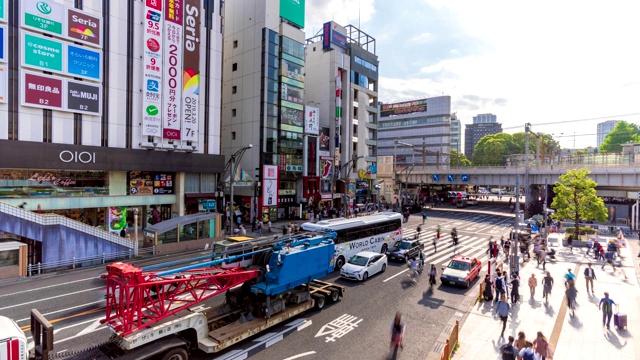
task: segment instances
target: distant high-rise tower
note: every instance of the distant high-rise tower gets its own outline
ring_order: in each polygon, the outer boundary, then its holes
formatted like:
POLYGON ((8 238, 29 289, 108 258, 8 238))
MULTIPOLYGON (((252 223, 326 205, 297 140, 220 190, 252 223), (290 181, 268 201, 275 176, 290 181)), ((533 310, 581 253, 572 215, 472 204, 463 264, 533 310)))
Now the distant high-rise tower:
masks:
POLYGON ((473 124, 488 123, 496 123, 497 121, 497 116, 493 114, 477 114, 479 115, 473 117, 473 124))
POLYGON ((597 124, 597 147, 600 147, 601 145, 604 141, 608 133, 612 131, 615 127, 621 120, 608 120, 604 122, 602 122, 597 124))
POLYGON ((502 132, 502 128, 500 123, 497 123, 497 116, 493 114, 480 114, 473 117, 473 124, 466 124, 465 133, 465 148, 464 153, 467 158, 471 160, 475 146, 481 138, 485 136, 502 132))

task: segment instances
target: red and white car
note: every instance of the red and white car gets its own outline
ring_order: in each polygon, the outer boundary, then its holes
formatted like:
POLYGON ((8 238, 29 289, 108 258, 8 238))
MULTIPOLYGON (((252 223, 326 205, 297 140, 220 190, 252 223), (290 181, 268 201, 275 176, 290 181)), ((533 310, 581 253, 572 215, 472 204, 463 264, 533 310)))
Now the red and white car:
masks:
POLYGON ((481 269, 481 261, 475 258, 463 256, 455 256, 449 263, 447 267, 443 269, 440 279, 443 284, 458 285, 462 285, 468 288, 470 287, 472 281, 478 277, 481 269))

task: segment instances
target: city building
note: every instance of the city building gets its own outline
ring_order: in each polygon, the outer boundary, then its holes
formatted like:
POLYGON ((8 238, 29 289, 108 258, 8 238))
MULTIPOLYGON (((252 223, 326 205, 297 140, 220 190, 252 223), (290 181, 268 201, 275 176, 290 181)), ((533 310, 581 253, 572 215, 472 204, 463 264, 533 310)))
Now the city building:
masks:
MULTIPOLYGON (((377 141, 378 111, 378 59, 375 53, 375 39, 356 27, 350 25, 343 27, 331 21, 324 24, 319 34, 306 41, 306 103, 308 108, 312 110, 317 108, 319 112, 319 139, 317 159, 313 158, 307 169, 309 176, 320 176, 320 201, 333 203, 329 206, 341 208, 348 203, 347 211, 351 211, 356 204, 376 203, 377 141)), ((316 142, 315 132, 309 135, 309 142, 316 142)))
POLYGON ((597 124, 597 147, 600 147, 604 141, 606 137, 609 132, 613 131, 616 126, 621 120, 608 120, 597 124))
POLYGON ((96 231, 95 226, 117 235, 124 228, 132 237, 135 223, 140 230, 156 222, 203 210, 201 202, 215 197, 217 175, 224 169, 224 157, 220 155, 219 91, 221 84, 219 64, 222 56, 220 1, 185 0, 179 9, 172 1, 43 1, 4 1, 0 17, 0 34, 5 45, 0 57, 0 152, 4 155, 0 167, 0 207, 14 206, 33 211, 33 215, 24 211, 2 212, 1 231, 5 236, 18 236, 15 224, 37 229, 39 213, 51 215, 47 219, 75 220, 73 229, 66 227, 49 238, 20 238, 29 244, 30 263, 53 261, 72 257, 79 258, 123 249, 123 245, 96 231))
POLYGON ((380 118, 378 126, 378 156, 390 155, 395 156, 396 168, 414 165, 419 166, 440 166, 448 164, 451 144, 451 96, 441 96, 431 98, 395 103, 385 103, 380 105, 380 118))
MULTIPOLYGON (((226 1, 224 7, 224 39, 222 69, 223 69, 221 130, 222 140, 221 147, 223 155, 230 157, 247 146, 252 145, 237 162, 240 169, 235 173, 250 179, 241 185, 234 187, 234 197, 235 211, 241 213, 246 221, 250 221, 255 217, 273 221, 278 219, 303 217, 303 205, 302 198, 303 186, 305 137, 304 126, 305 72, 304 24, 305 12, 304 2, 284 1, 245 0, 241 1, 226 1)), ((227 182, 223 192, 230 195, 231 190, 227 182)))
POLYGON ((451 149, 455 150, 456 152, 460 153, 462 144, 461 139, 461 123, 457 116, 454 112, 451 116, 451 149))
POLYGON ((502 132, 502 126, 499 122, 498 124, 496 115, 490 114, 480 114, 473 117, 473 124, 465 124, 465 145, 464 154, 471 161, 475 146, 481 138, 485 136, 502 132))

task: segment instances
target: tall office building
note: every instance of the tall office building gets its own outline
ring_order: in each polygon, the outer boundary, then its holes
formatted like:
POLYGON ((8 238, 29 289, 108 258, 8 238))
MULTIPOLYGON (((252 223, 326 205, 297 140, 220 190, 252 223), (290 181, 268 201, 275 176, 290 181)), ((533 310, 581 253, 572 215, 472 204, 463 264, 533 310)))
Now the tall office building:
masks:
POLYGON ((461 123, 457 116, 454 112, 451 116, 451 122, 450 120, 451 128, 451 149, 455 150, 456 152, 460 153, 462 144, 461 141, 461 123))
MULTIPOLYGON (((324 24, 319 34, 307 40, 306 51, 306 96, 308 108, 312 110, 317 108, 319 112, 319 141, 317 154, 309 152, 307 168, 309 176, 318 176, 320 183, 320 200, 333 202, 333 206, 342 207, 346 202, 351 210, 355 204, 375 203, 377 194, 375 187, 377 167, 378 85, 378 59, 375 53, 375 39, 359 29, 351 25, 344 27, 331 21, 324 24), (347 197, 340 195, 347 193, 347 197)), ((315 146, 317 129, 309 135, 308 148, 315 146)))
POLYGON ((441 96, 430 98, 397 103, 385 103, 380 106, 381 112, 378 130, 378 156, 393 155, 397 166, 413 165, 422 166, 424 160, 426 166, 443 165, 448 164, 449 160, 451 137, 451 96, 441 96))
POLYGON ((613 131, 616 126, 621 120, 608 120, 597 124, 597 147, 600 147, 604 141, 606 137, 609 132, 613 131))
MULTIPOLYGON (((305 11, 304 2, 281 0, 235 0, 224 2, 224 28, 221 132, 222 140, 221 146, 223 155, 230 157, 243 148, 252 145, 237 162, 239 168, 234 174, 234 179, 241 180, 234 188, 234 202, 238 211, 250 210, 251 217, 273 220, 293 216, 301 216, 303 182, 304 146, 305 52, 304 46, 305 38, 304 27, 305 11)), ((231 193, 227 186, 225 194, 231 193)))
POLYGON ((485 136, 502 132, 502 127, 500 123, 497 123, 497 116, 492 114, 480 114, 473 117, 473 124, 465 124, 465 147, 464 151, 465 155, 468 159, 471 159, 474 151, 475 146, 481 138, 485 136))

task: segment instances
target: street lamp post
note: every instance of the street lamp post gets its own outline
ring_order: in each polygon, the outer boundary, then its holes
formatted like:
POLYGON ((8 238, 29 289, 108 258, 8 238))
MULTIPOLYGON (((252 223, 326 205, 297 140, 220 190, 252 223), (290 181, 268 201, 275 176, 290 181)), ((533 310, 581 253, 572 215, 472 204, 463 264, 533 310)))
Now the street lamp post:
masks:
POLYGON ((245 151, 252 148, 252 144, 247 144, 249 145, 243 147, 231 156, 230 161, 230 196, 229 211, 230 219, 229 234, 232 234, 233 225, 234 205, 233 199, 234 197, 234 180, 236 169, 236 156, 239 163, 245 151))

